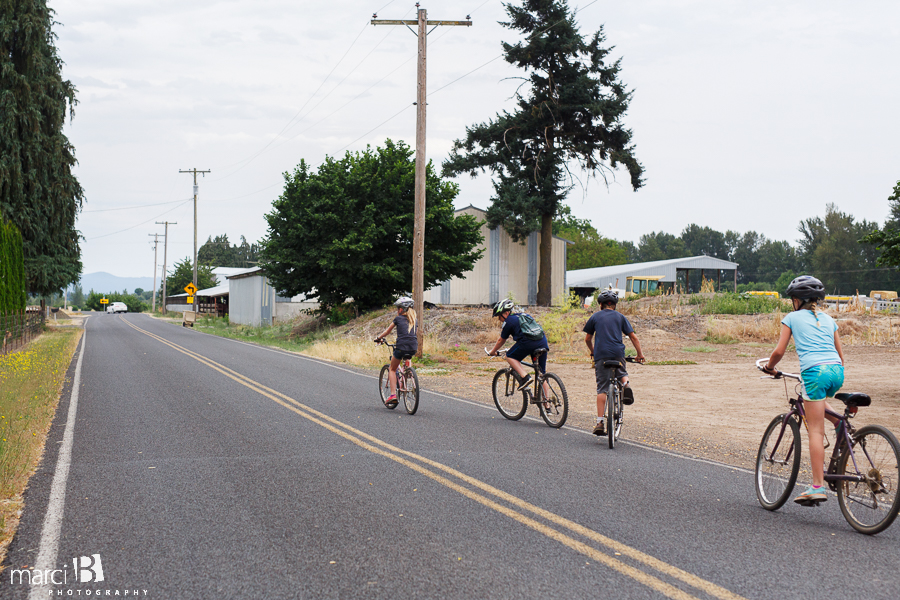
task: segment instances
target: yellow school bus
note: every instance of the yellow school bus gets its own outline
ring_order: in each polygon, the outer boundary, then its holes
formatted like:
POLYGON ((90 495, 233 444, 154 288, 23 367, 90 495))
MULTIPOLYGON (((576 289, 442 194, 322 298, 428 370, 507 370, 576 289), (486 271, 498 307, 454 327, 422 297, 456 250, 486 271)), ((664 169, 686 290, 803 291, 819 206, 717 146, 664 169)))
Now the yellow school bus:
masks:
POLYGON ((749 296, 764 296, 771 297, 775 299, 780 299, 780 293, 773 291, 746 291, 745 294, 749 296))
POLYGON ((653 293, 659 291, 659 281, 665 276, 629 276, 626 278, 625 295, 626 298, 632 296, 647 293, 653 293))

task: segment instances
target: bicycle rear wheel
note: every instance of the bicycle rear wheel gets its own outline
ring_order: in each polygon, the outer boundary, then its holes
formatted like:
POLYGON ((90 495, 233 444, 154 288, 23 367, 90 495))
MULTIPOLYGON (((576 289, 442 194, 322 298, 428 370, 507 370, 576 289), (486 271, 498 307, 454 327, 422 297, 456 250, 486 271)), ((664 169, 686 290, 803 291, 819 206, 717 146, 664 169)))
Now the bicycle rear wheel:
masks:
POLYGON ((544 397, 543 385, 538 384, 538 389, 541 396, 541 400, 538 404, 541 416, 547 425, 553 428, 560 428, 565 424, 568 413, 568 404, 567 393, 561 379, 556 375, 552 373, 545 373, 544 380, 549 390, 548 396, 544 397))
MULTIPOLYGON (((382 403, 384 404, 387 399, 390 395, 389 366, 387 363, 382 368, 379 377, 379 387, 382 403)), ((392 409, 394 407, 387 407, 392 409)))
POLYGON ((620 390, 617 385, 613 384, 610 387, 607 397, 606 407, 607 409, 607 430, 608 444, 610 449, 614 449, 616 440, 619 432, 618 421, 618 416, 621 412, 621 405, 620 390))
POLYGON ((412 415, 416 413, 419 401, 419 387, 417 375, 415 369, 408 366, 406 376, 406 391, 404 395, 404 404, 408 414, 412 415))
POLYGON ((510 370, 504 369, 500 369, 496 374, 493 380, 492 388, 493 400, 500 413, 506 418, 512 420, 520 420, 527 410, 527 398, 525 392, 516 392, 518 385, 510 370))
POLYGON ((890 431, 880 425, 868 425, 859 429, 853 437, 853 456, 855 460, 855 467, 849 451, 845 451, 838 464, 837 471, 843 475, 859 473, 867 478, 863 482, 840 481, 837 489, 838 500, 843 515, 853 528, 862 533, 869 534, 879 533, 892 524, 900 509, 897 495, 900 478, 900 443, 890 431))
POLYGON ((793 416, 789 418, 782 435, 782 425, 785 415, 779 415, 772 420, 764 434, 758 452, 755 471, 755 481, 757 497, 761 505, 768 510, 773 511, 783 506, 792 492, 798 476, 801 460, 801 442, 797 420, 793 416))

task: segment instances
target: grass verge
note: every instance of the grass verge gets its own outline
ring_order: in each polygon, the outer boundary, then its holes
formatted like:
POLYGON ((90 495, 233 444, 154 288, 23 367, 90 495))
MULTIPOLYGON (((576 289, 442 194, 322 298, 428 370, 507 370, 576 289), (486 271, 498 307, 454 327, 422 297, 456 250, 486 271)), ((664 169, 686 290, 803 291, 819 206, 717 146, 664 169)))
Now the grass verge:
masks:
POLYGON ((0 561, 5 557, 6 549, 15 532, 23 503, 22 494, 41 457, 47 434, 57 406, 67 370, 82 334, 82 329, 60 329, 46 332, 20 351, 0 358, 0 561))

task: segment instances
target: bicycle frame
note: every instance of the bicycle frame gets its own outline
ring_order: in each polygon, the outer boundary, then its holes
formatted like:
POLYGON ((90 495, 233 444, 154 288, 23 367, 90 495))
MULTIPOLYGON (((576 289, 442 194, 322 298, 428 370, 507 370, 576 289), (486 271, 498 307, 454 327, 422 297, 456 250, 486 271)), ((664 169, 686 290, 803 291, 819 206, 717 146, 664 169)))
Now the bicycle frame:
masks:
MULTIPOLYGON (((827 467, 824 473, 824 480, 829 483, 829 488, 836 492, 837 483, 841 481, 847 481, 859 483, 866 481, 866 477, 860 474, 854 451, 854 446, 851 435, 854 429, 849 421, 855 414, 848 405, 842 415, 826 407, 825 413, 839 420, 835 445, 827 467), (840 475, 836 473, 837 466, 844 452, 849 452, 856 475, 840 475)), ((804 401, 800 392, 796 389, 797 398, 788 397, 791 410, 783 416, 780 432, 773 447, 772 453, 765 459, 770 462, 774 462, 774 456, 779 448, 790 418, 795 417, 804 425, 809 436, 809 431, 804 408, 804 401)), ((782 373, 781 377, 796 379, 799 387, 802 383, 799 375, 782 373)), ((791 448, 785 457, 784 463, 788 462, 792 457, 793 448, 791 448)), ((868 456, 864 447, 863 452, 868 456)))

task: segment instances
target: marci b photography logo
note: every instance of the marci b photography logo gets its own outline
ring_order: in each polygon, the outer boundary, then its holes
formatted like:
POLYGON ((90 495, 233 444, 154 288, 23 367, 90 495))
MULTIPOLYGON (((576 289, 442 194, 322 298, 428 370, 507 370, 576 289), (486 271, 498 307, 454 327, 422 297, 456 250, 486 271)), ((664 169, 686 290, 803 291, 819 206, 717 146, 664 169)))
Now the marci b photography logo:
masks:
POLYGON ((104 582, 104 576, 101 558, 99 554, 94 554, 90 556, 84 556, 73 559, 76 581, 80 583, 97 582, 104 582))
POLYGON ((70 573, 68 563, 63 569, 47 569, 43 570, 23 568, 10 570, 10 584, 25 584, 34 586, 63 585, 74 583, 98 583, 104 581, 104 576, 101 558, 99 554, 72 558, 73 573, 70 573))

